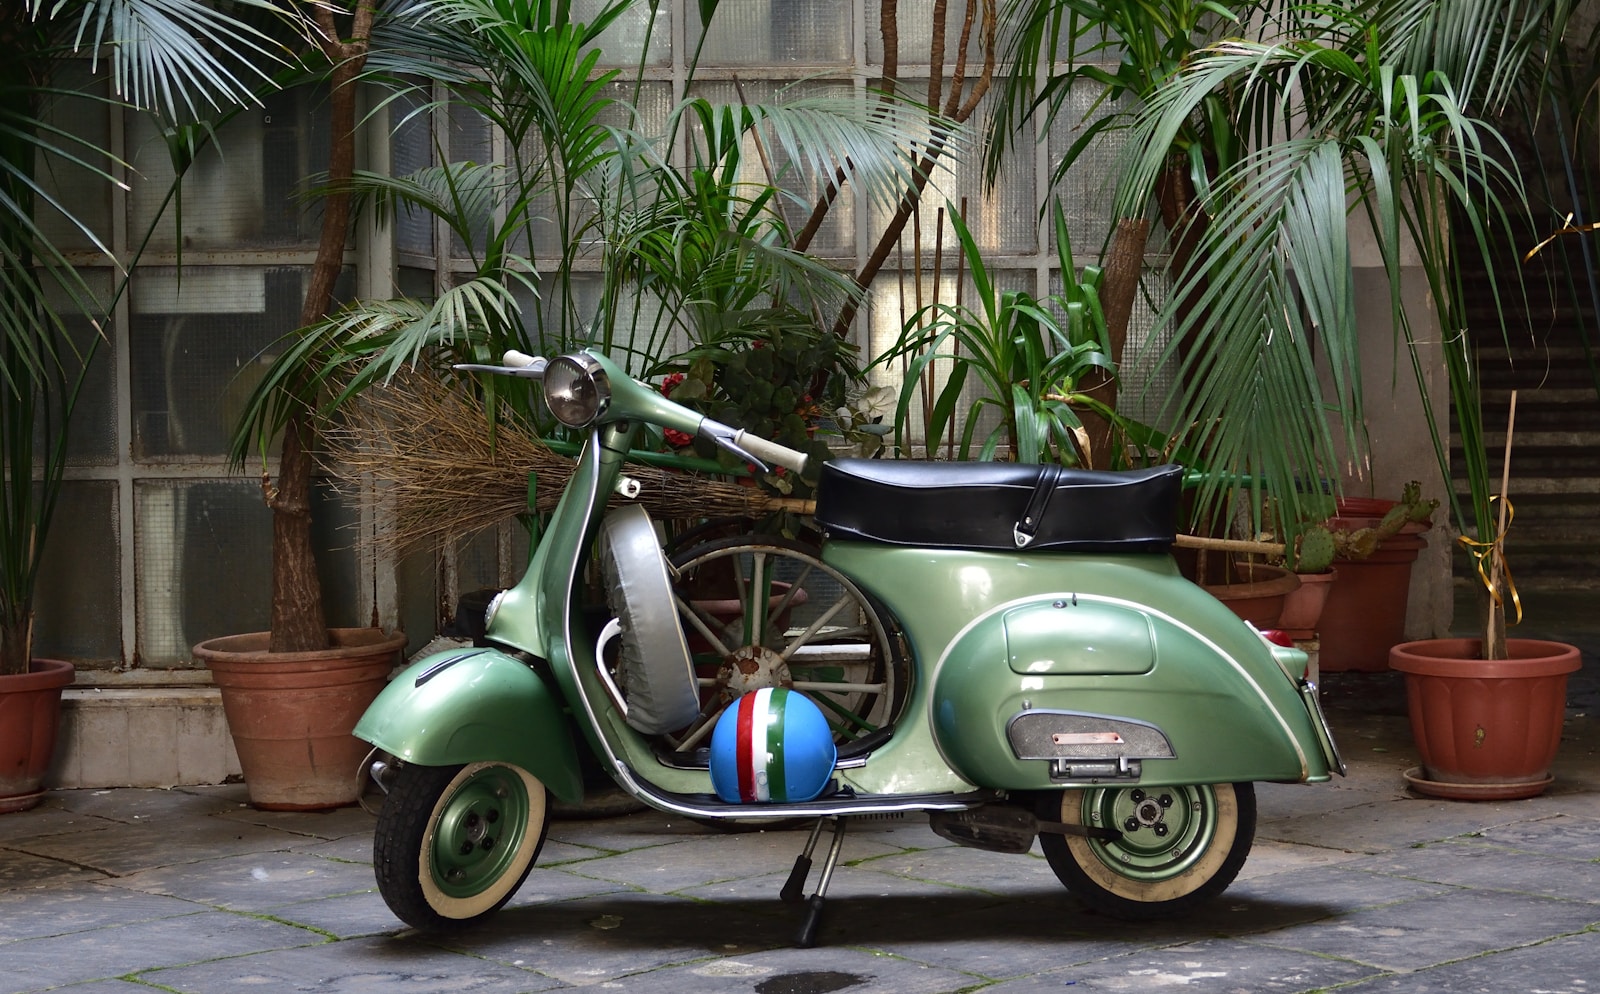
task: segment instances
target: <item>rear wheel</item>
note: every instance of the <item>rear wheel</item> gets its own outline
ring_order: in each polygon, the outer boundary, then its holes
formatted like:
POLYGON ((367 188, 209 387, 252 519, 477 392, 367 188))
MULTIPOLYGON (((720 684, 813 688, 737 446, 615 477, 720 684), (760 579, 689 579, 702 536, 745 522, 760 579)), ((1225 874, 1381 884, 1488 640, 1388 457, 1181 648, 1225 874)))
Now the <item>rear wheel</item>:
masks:
POLYGON ((547 795, 543 784, 525 770, 508 763, 482 762, 462 766, 434 767, 405 764, 397 770, 379 814, 374 841, 374 866, 379 890, 391 910, 408 924, 421 928, 456 928, 491 914, 505 904, 527 876, 541 848, 548 823, 547 795))
POLYGON ((1038 807, 1040 819, 1068 825, 1115 829, 1122 834, 1116 840, 1069 834, 1041 834, 1041 846, 1054 873, 1086 908, 1117 918, 1140 920, 1183 916, 1222 892, 1238 874, 1253 843, 1256 815, 1253 785, 1242 783, 1169 787, 1105 787, 1068 790, 1043 796, 1038 807))
POLYGON ((893 723, 907 696, 910 675, 907 657, 891 618, 872 598, 841 573, 821 561, 815 549, 781 538, 743 535, 718 539, 680 551, 673 559, 678 612, 700 674, 702 710, 698 719, 668 742, 682 751, 704 744, 723 708, 742 694, 762 687, 785 686, 804 692, 825 712, 841 749, 893 723))

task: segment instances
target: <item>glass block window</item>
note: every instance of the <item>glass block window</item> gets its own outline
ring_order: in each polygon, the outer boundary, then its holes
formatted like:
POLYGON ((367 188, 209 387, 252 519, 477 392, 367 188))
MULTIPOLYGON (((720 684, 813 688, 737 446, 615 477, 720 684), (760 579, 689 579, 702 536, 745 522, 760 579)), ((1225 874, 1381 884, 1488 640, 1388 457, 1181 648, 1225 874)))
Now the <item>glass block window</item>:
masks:
POLYGON ((297 324, 303 296, 301 269, 226 266, 192 267, 181 270, 149 267, 136 273, 132 296, 132 384, 134 452, 141 459, 190 456, 220 457, 226 453, 229 433, 247 395, 282 339, 297 324))
MULTIPOLYGON (((267 622, 271 527, 254 456, 244 475, 230 475, 225 456, 229 434, 247 393, 298 318, 319 231, 319 208, 300 197, 327 161, 326 94, 306 87, 234 116, 182 183, 182 231, 167 196, 173 170, 158 129, 138 113, 112 114, 104 103, 64 95, 52 109, 53 119, 132 166, 125 192, 82 168, 56 161, 42 171, 44 187, 72 206, 117 259, 104 259, 89 236, 41 206, 40 225, 80 258, 93 290, 115 300, 73 431, 69 492, 53 542, 73 564, 100 552, 89 580, 52 561, 41 589, 39 650, 96 665, 188 666, 190 645, 210 635, 261 629, 267 622), (153 235, 124 295, 111 292, 146 231, 153 235), (89 616, 92 630, 67 622, 89 616)), ((697 2, 639 0, 599 39, 600 67, 618 69, 604 123, 633 129, 677 169, 693 160, 692 124, 670 134, 669 115, 688 92, 727 104, 823 93, 867 100, 885 73, 880 0, 721 0, 708 27, 697 2)), ((963 156, 946 158, 848 330, 868 361, 890 346, 918 307, 970 294, 970 280, 944 209, 960 210, 1000 283, 1042 294, 1059 285, 1050 227, 1039 222, 1051 170, 1065 152, 1091 96, 1085 93, 1042 143, 1019 142, 991 190, 984 184, 978 138, 963 156)), ((394 218, 357 217, 340 292, 430 299, 475 269, 487 232, 507 222, 508 204, 547 175, 547 151, 530 142, 519 149, 477 114, 447 105, 441 84, 396 99, 367 99, 357 167, 402 176, 448 160, 497 167, 508 192, 464 240, 430 214, 401 210, 394 218)), ((420 646, 463 589, 508 584, 527 561, 526 537, 512 524, 439 553, 383 551, 369 539, 383 526, 345 498, 318 493, 318 530, 330 623, 402 625, 420 646)), ((577 190, 572 235, 559 236, 549 195, 537 199, 513 250, 534 259, 538 292, 515 290, 532 346, 547 351, 581 340, 604 341, 636 371, 690 346, 689 330, 664 320, 660 300, 649 289, 625 292, 608 324, 600 319, 602 253, 588 221, 627 204, 616 174, 599 172, 577 190), (574 260, 566 279, 553 278, 562 258, 574 260)), ((929 75, 953 72, 968 4, 948 4, 941 70, 931 65, 934 0, 898 0, 897 77, 905 93, 926 100, 929 75)), ((874 205, 848 182, 808 249, 843 272, 857 273, 873 256, 894 207, 874 205)), ((1107 235, 1114 147, 1106 141, 1060 186, 1079 266, 1096 260, 1107 235)), ((800 230, 828 177, 792 174, 780 151, 771 148, 790 228, 800 230)), ((1152 279, 1140 292, 1131 338, 1142 341, 1161 285, 1152 279)), ((981 4, 965 49, 968 88, 983 66, 981 4)), ((751 142, 744 150, 741 180, 763 184, 768 174, 751 142)), ((72 69, 71 86, 104 95, 85 62, 72 69)), ((898 387, 901 370, 892 362, 871 372, 878 382, 898 387)), ((1138 379, 1149 352, 1129 345, 1129 379, 1138 379)), ((589 18, 609 0, 576 0, 575 17, 589 18)), ((1123 394, 1135 414, 1160 406, 1123 394)), ((969 128, 979 137, 988 108, 980 106, 969 128)), ((86 320, 72 327, 80 342, 95 330, 86 320)), ((1159 232, 1149 246, 1150 262, 1159 265, 1159 232)), ((264 461, 275 472, 276 446, 264 461)))
POLYGON ((689 43, 694 46, 704 35, 700 64, 707 67, 779 67, 796 65, 831 66, 848 62, 853 56, 852 4, 847 0, 721 0, 708 31, 701 22, 698 5, 689 5, 689 43))
POLYGON ((59 497, 54 525, 48 534, 36 596, 35 651, 40 656, 78 660, 109 660, 121 655, 121 572, 120 539, 117 519, 118 485, 112 481, 67 481, 59 497))

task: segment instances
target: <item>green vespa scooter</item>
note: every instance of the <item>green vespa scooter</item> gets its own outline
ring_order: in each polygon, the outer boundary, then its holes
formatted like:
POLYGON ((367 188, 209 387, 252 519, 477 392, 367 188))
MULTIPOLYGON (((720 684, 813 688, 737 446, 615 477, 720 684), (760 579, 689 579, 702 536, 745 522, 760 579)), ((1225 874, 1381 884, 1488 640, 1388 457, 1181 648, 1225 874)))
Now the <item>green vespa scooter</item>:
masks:
POLYGON ((1037 839, 1054 873, 1086 907, 1131 920, 1185 914, 1227 888, 1247 857, 1256 827, 1253 782, 1319 782, 1344 771, 1299 650, 1272 642, 1179 573, 1171 557, 1182 469, 1100 472, 1021 464, 837 460, 823 466, 815 515, 821 546, 737 534, 667 552, 623 463, 642 422, 701 436, 750 463, 804 470, 804 454, 703 417, 632 378, 603 355, 588 351, 548 360, 508 352, 503 365, 462 368, 539 379, 552 415, 589 436, 522 580, 488 608, 486 646, 429 655, 396 676, 354 731, 376 748, 372 774, 385 793, 373 850, 379 889, 396 916, 417 927, 461 926, 494 912, 518 889, 536 860, 548 826, 550 798, 581 800, 580 740, 623 791, 662 811, 707 821, 812 820, 816 823, 780 897, 809 904, 797 941, 811 946, 849 818, 920 810, 938 835, 970 847, 1025 854, 1037 839), (814 894, 804 892, 823 825, 834 830, 814 894))

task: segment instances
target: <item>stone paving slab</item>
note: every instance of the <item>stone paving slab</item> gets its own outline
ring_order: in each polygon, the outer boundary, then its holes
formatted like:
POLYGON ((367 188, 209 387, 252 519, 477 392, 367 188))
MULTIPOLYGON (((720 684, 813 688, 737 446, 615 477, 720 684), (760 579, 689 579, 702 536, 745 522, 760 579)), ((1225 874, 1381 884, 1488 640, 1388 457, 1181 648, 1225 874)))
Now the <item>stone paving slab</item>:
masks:
POLYGON ((1600 933, 1587 932, 1492 956, 1475 957, 1422 972, 1386 976, 1346 988, 1344 994, 1510 994, 1514 992, 1537 992, 1541 994, 1593 994, 1600 982, 1600 933))
POLYGON ((484 925, 455 935, 428 937, 428 941, 484 960, 534 970, 572 985, 589 985, 666 966, 745 954, 788 945, 793 934, 788 922, 732 907, 652 894, 621 893, 570 901, 506 909, 484 925))
POLYGON ((984 988, 985 994, 1030 994, 1067 991, 1140 992, 1178 988, 1189 994, 1295 994, 1337 987, 1378 974, 1374 968, 1348 961, 1230 940, 1207 940, 1157 949, 1143 949, 1117 957, 1053 970, 984 988))
POLYGON ((314 990, 321 994, 522 994, 560 987, 559 982, 524 969, 458 955, 419 943, 368 937, 318 946, 287 949, 195 965, 147 972, 140 979, 166 990, 196 994, 256 994, 314 990))
POLYGON ((264 919, 221 912, 198 911, 194 914, 46 937, 25 939, 0 945, 4 971, 0 978, 19 993, 41 991, 77 982, 115 978, 159 967, 327 942, 323 936, 264 919))
POLYGON ((1600 904, 1600 867, 1592 859, 1600 855, 1600 845, 1588 849, 1591 859, 1564 858, 1479 844, 1467 839, 1401 850, 1347 864, 1348 868, 1461 886, 1600 904))
POLYGON ((1593 905, 1498 892, 1455 890, 1428 897, 1357 911, 1328 919, 1282 929, 1257 937, 1264 944, 1352 960, 1390 971, 1415 970, 1486 953, 1517 948, 1585 930, 1600 921, 1600 909, 1593 905))
POLYGON ((226 910, 264 912, 299 901, 372 890, 375 884, 371 865, 334 860, 290 852, 261 852, 183 863, 126 874, 111 882, 114 886, 175 897, 226 910))
POLYGON ((229 856, 287 849, 303 841, 304 837, 274 829, 212 817, 184 818, 182 832, 174 830, 177 820, 169 814, 158 819, 134 821, 111 830, 15 839, 8 846, 31 855, 61 860, 113 875, 122 875, 179 862, 201 862, 229 856))
POLYGON ((204 909, 193 902, 116 887, 104 880, 82 880, 43 889, 21 889, 0 893, 0 942, 73 933, 195 913, 204 909))
POLYGON ((758 994, 827 994, 834 991, 893 991, 902 994, 938 994, 970 990, 982 983, 981 979, 959 971, 938 968, 866 951, 841 949, 822 957, 814 950, 779 950, 681 965, 606 981, 605 990, 639 994, 734 994, 754 991, 758 994))

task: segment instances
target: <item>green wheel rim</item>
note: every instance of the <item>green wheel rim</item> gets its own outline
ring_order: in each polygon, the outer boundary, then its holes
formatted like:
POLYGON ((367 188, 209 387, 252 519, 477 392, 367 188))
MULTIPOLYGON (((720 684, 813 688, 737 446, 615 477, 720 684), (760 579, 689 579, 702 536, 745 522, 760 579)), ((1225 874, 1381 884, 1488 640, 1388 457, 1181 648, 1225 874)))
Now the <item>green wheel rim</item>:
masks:
POLYGON ((1157 882, 1180 876, 1208 851, 1218 829, 1218 802, 1211 786, 1104 788, 1085 791, 1082 814, 1083 824, 1116 829, 1124 834, 1116 840, 1088 839, 1090 852, 1119 875, 1134 880, 1157 882))
POLYGON ((531 804, 527 789, 514 769, 501 765, 482 769, 458 785, 441 808, 430 849, 432 881, 444 895, 458 899, 472 897, 493 884, 511 869, 530 824, 531 804))

